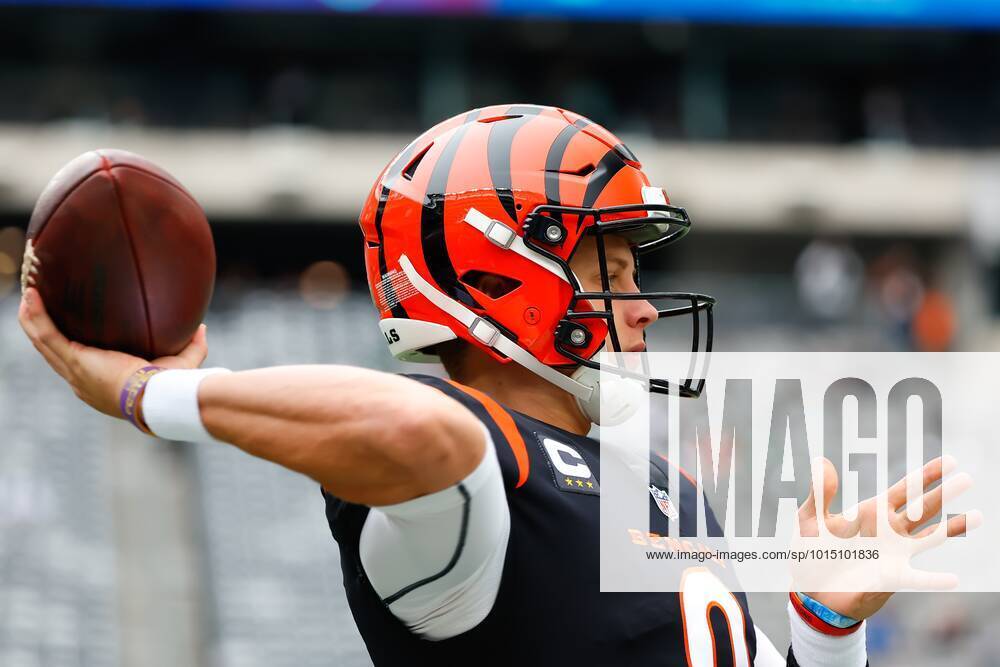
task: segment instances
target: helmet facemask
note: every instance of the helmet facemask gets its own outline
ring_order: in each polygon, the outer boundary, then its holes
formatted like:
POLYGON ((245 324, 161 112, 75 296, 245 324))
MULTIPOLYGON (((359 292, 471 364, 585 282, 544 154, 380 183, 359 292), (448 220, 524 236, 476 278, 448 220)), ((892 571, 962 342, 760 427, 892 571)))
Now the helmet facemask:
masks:
POLYGON ((584 368, 601 371, 596 352, 584 357, 580 349, 589 347, 591 332, 580 323, 585 320, 600 319, 606 323, 611 351, 615 353, 617 364, 607 365, 603 369, 637 381, 650 392, 698 397, 704 388, 704 365, 712 348, 714 297, 692 292, 643 291, 641 285, 640 256, 661 248, 682 238, 690 229, 690 218, 684 209, 661 201, 602 208, 586 208, 546 205, 537 206, 525 219, 525 245, 561 265, 574 291, 566 312, 555 332, 555 348, 564 356, 584 368), (680 383, 651 377, 647 361, 643 356, 641 370, 630 369, 625 359, 619 354, 623 352, 613 310, 614 301, 646 300, 655 306, 659 320, 687 316, 691 317, 691 355, 687 377, 680 383), (570 266, 571 256, 564 260, 552 252, 552 247, 565 237, 565 221, 568 217, 595 239, 602 291, 585 291, 570 266), (608 235, 624 236, 632 248, 638 292, 616 292, 611 290, 606 241, 608 235), (703 356, 705 360, 698 373, 699 361, 703 356))

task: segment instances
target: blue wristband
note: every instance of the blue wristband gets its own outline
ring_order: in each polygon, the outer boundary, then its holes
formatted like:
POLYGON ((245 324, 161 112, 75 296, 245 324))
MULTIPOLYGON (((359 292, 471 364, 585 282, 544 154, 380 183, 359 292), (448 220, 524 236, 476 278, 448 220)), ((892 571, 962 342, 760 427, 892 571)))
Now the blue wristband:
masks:
POLYGON ((835 627, 843 629, 849 628, 857 625, 860 621, 838 613, 803 593, 796 593, 804 607, 824 622, 835 627))

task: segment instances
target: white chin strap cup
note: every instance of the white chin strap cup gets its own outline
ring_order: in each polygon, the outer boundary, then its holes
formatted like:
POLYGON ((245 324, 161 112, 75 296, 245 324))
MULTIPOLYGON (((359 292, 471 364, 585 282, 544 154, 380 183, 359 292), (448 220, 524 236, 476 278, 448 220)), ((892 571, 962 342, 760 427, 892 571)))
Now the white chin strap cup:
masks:
POLYGON ((586 399, 576 396, 577 404, 586 416, 595 424, 606 426, 616 426, 626 421, 634 415, 647 393, 647 389, 638 381, 630 378, 616 377, 611 372, 602 374, 598 369, 581 366, 571 377, 579 383, 594 387, 590 397, 586 399))

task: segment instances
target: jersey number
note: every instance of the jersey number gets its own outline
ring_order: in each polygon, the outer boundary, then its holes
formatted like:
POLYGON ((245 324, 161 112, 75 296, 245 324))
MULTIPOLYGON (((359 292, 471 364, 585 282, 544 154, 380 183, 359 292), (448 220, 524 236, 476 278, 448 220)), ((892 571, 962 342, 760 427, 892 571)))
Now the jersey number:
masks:
POLYGON ((718 664, 732 664, 738 667, 750 667, 750 659, 746 639, 746 620, 741 607, 735 597, 716 576, 704 567, 693 567, 683 573, 680 586, 680 598, 687 659, 689 667, 714 667, 718 664), (717 634, 721 619, 728 629, 729 646, 719 644, 717 634), (729 651, 730 646, 733 654, 721 663, 716 659, 719 651, 729 651), (714 615, 717 621, 713 629, 712 619, 714 615))

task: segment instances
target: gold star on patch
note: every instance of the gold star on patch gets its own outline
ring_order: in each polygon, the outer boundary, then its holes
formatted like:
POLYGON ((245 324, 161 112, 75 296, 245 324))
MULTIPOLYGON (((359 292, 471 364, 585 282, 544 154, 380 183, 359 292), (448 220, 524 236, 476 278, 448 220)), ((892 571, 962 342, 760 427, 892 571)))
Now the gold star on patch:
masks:
POLYGON ((572 486, 573 484, 573 480, 567 477, 566 479, 565 477, 565 481, 568 486, 572 486))
POLYGON ((593 488, 593 482, 588 481, 586 484, 588 488, 593 488))
POLYGON ((578 487, 583 487, 583 482, 580 480, 576 480, 576 483, 578 487))

